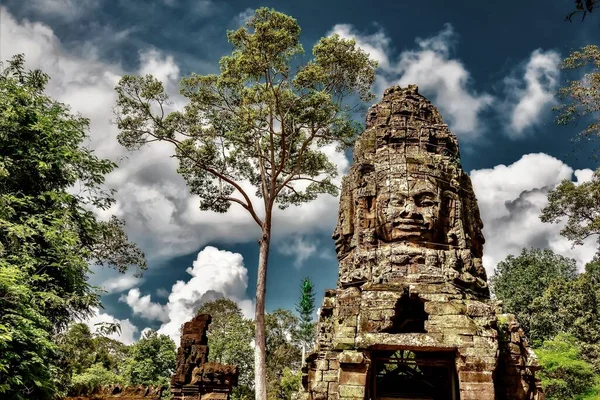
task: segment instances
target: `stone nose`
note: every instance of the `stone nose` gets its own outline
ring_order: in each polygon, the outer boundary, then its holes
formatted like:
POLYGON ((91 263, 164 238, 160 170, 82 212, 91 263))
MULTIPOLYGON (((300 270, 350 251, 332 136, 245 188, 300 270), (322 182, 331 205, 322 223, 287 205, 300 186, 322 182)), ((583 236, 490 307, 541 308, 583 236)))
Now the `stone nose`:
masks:
POLYGON ((403 209, 401 213, 401 216, 410 216, 416 213, 417 212, 417 208, 413 200, 411 199, 407 199, 404 205, 403 209))

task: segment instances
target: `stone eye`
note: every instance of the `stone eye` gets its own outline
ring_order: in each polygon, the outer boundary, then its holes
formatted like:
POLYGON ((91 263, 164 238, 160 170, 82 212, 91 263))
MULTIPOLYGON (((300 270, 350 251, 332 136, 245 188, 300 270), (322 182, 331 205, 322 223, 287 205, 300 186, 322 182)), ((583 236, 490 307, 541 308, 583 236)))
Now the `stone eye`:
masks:
POLYGON ((436 205, 437 203, 431 195, 425 194, 426 195, 419 196, 415 199, 418 206, 425 207, 430 207, 436 205))
POLYGON ((393 207, 403 207, 405 203, 405 199, 401 197, 395 197, 389 200, 389 205, 393 207))

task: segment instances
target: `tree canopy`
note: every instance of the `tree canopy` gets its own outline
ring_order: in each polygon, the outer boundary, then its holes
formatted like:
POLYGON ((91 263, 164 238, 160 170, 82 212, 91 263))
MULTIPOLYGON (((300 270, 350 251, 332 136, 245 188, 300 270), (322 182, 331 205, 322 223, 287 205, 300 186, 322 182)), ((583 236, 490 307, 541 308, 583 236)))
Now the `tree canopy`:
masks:
POLYGON ((579 50, 573 51, 563 61, 561 65, 562 70, 569 72, 581 72, 577 79, 568 80, 564 86, 559 89, 558 96, 561 103, 554 108, 558 113, 558 123, 562 125, 583 121, 585 128, 578 134, 581 139, 593 139, 600 135, 600 94, 600 48, 596 45, 586 45, 579 50))
POLYGON ((176 346, 169 336, 157 333, 156 331, 147 330, 140 339, 132 345, 129 351, 129 356, 128 363, 125 374, 129 383, 133 385, 147 385, 168 386, 169 380, 175 369, 176 359, 176 346))
POLYGON ((225 364, 234 364, 238 366, 240 386, 253 387, 253 353, 252 344, 254 335, 252 321, 244 317, 238 305, 231 300, 224 298, 204 303, 198 310, 197 314, 209 314, 213 317, 207 333, 209 344, 209 361, 225 364))
POLYGON ((8 62, 0 75, 0 396, 9 399, 51 398, 59 389, 57 346, 51 341, 52 334, 60 332, 74 319, 88 316, 100 303, 99 292, 87 282, 91 264, 98 263, 124 271, 131 266, 137 266, 139 272, 146 267, 143 254, 136 245, 129 242, 123 228, 123 222, 114 217, 108 221, 100 221, 92 209, 107 209, 114 203, 113 192, 104 188, 105 176, 117 166, 111 161, 99 158, 82 144, 87 137, 89 122, 86 118, 71 113, 69 108, 44 94, 49 77, 39 70, 27 71, 24 67, 24 56, 18 55, 8 62))
POLYGON ((510 255, 504 260, 499 263, 490 279, 490 286, 496 298, 503 302, 503 310, 515 314, 525 331, 529 333, 531 315, 529 308, 534 299, 540 297, 552 282, 557 278, 572 279, 577 275, 576 261, 557 254, 547 249, 523 249, 519 256, 510 255))

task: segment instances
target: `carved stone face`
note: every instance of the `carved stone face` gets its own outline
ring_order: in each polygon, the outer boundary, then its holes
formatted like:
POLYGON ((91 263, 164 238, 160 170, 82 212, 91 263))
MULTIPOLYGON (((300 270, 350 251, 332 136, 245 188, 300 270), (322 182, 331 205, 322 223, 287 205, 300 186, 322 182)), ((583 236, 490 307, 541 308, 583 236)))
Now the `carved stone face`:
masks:
POLYGON ((389 186, 379 187, 376 201, 377 223, 377 234, 379 239, 386 242, 403 241, 416 242, 433 241, 434 234, 439 227, 441 198, 441 188, 430 178, 411 177, 407 178, 393 179, 389 181, 389 186))

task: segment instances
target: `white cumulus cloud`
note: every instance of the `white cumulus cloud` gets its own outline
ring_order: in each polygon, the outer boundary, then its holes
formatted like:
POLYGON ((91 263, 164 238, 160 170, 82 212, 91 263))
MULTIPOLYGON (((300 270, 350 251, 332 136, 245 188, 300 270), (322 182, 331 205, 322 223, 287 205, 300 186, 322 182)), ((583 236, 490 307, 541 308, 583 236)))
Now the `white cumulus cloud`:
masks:
POLYGON ((345 38, 354 38, 359 46, 379 62, 375 91, 381 96, 384 90, 391 85, 400 85, 417 84, 420 90, 438 108, 453 131, 463 139, 475 139, 485 131, 486 127, 481 119, 482 112, 494 106, 494 110, 503 118, 508 117, 510 123, 506 133, 513 137, 519 137, 529 128, 540 123, 554 100, 554 92, 558 84, 560 55, 556 51, 535 49, 524 64, 503 80, 502 85, 504 98, 500 98, 500 94, 478 93, 472 86, 473 80, 468 68, 452 54, 458 38, 453 26, 447 23, 442 30, 429 38, 416 38, 414 48, 405 50, 397 54, 394 50, 391 40, 381 28, 373 33, 360 32, 351 24, 337 24, 329 33, 335 33, 345 38))
POLYGON ((136 341, 134 337, 138 331, 138 328, 129 321, 129 319, 120 320, 106 313, 101 312, 98 308, 91 309, 94 314, 92 317, 84 321, 90 328, 91 332, 95 332, 99 327, 95 324, 108 323, 118 323, 121 329, 121 333, 114 333, 107 336, 113 339, 118 340, 125 344, 130 344, 136 341))
POLYGON ((294 265, 297 269, 302 265, 304 261, 316 253, 318 245, 318 241, 303 237, 297 236, 291 239, 285 239, 278 243, 277 244, 276 248, 281 254, 295 257, 294 258, 294 265))
POLYGON ((548 248, 559 254, 576 259, 580 269, 593 258, 596 251, 596 242, 591 238, 581 246, 572 247, 571 243, 559 234, 565 223, 554 224, 544 223, 539 219, 542 208, 547 205, 547 193, 564 179, 582 181, 590 178, 592 170, 574 170, 559 160, 546 154, 526 154, 511 165, 499 165, 489 169, 474 170, 470 174, 478 201, 484 226, 483 232, 486 239, 483 261, 489 275, 497 264, 510 254, 518 255, 522 248, 548 248))
POLYGON ((137 287, 133 289, 130 289, 128 293, 123 295, 119 299, 119 301, 126 303, 131 309, 134 315, 138 315, 149 320, 157 320, 163 322, 168 321, 168 312, 165 306, 152 302, 150 294, 142 296, 140 291, 137 287))
POLYGON ((143 279, 129 274, 120 274, 117 276, 109 279, 103 282, 100 286, 109 293, 119 293, 137 286, 143 282, 143 279))
POLYGON ((201 305, 206 302, 224 297, 236 302, 246 316, 251 317, 253 313, 253 303, 248 297, 246 291, 248 284, 248 274, 241 254, 218 249, 214 247, 208 246, 199 252, 197 258, 186 271, 192 277, 187 281, 177 281, 172 287, 169 295, 167 304, 163 305, 151 301, 150 295, 142 296, 138 289, 133 289, 121 299, 128 304, 134 313, 148 319, 163 322, 158 332, 162 334, 168 334, 177 344, 179 340, 179 330, 182 324, 190 320, 201 305))
POLYGON ((397 84, 405 86, 409 84, 417 84, 419 88, 439 109, 455 133, 466 139, 478 137, 483 127, 480 120, 480 113, 492 104, 494 97, 485 93, 480 94, 471 88, 471 74, 461 61, 451 56, 456 36, 453 28, 449 23, 437 34, 430 38, 416 38, 416 48, 403 51, 395 58, 391 45, 391 41, 382 30, 372 34, 364 34, 357 31, 351 24, 338 24, 330 31, 346 38, 354 38, 359 46, 379 62, 378 78, 376 90, 380 96, 386 87, 397 84))
POLYGON ((549 111, 550 107, 555 101, 554 94, 557 88, 560 71, 559 66, 561 59, 558 53, 550 50, 545 52, 540 49, 536 49, 532 53, 524 68, 523 78, 508 77, 504 80, 508 97, 506 106, 510 119, 510 129, 507 134, 514 137, 518 137, 528 128, 539 123, 542 117, 549 111))

